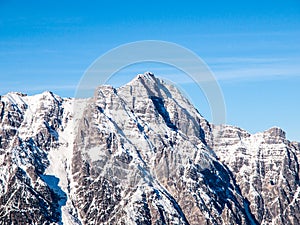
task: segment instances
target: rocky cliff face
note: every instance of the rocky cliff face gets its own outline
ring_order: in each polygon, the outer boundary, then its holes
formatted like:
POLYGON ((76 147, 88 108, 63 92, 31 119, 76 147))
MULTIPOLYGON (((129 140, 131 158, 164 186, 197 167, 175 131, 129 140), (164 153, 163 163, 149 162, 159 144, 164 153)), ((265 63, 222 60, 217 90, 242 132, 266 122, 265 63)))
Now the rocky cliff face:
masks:
POLYGON ((58 143, 58 130, 60 129, 61 117, 63 112, 61 107, 62 99, 59 98, 48 92, 34 97, 30 97, 17 93, 12 93, 5 96, 1 97, 0 136, 1 143, 0 156, 0 224, 47 224, 56 223, 60 221, 61 214, 60 209, 60 202, 65 201, 66 196, 57 185, 57 189, 62 192, 54 191, 53 186, 47 183, 48 180, 59 180, 49 175, 45 175, 45 169, 49 166, 50 162, 47 156, 48 152, 57 147, 58 143))
POLYGON ((265 132, 252 135, 238 128, 229 126, 217 127, 207 122, 180 92, 175 88, 154 77, 150 72, 139 76, 128 84, 117 89, 110 86, 100 86, 91 99, 63 99, 49 92, 34 96, 28 96, 18 93, 10 93, 0 98, 0 224, 163 224, 299 224, 299 144, 287 141, 284 132, 278 128, 273 128, 265 132))
POLYGON ((221 129, 219 137, 215 141, 213 147, 222 162, 227 165, 234 175, 237 183, 241 190, 242 195, 248 199, 251 203, 250 208, 255 217, 260 224, 300 224, 299 204, 300 200, 299 166, 298 162, 300 154, 299 143, 294 143, 287 140, 285 136, 285 132, 278 128, 274 127, 264 132, 251 135, 245 131, 231 126, 226 126, 221 129))

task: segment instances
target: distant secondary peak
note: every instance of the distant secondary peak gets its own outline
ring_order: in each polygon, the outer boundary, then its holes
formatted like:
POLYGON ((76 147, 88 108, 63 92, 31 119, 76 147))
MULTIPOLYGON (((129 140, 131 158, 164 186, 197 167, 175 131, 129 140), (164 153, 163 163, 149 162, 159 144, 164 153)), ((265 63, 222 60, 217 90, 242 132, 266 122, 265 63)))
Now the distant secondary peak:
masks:
POLYGON ((19 92, 9 92, 8 95, 14 95, 18 96, 23 97, 27 96, 27 94, 19 92))
POLYGON ((264 133, 269 135, 271 137, 279 137, 285 139, 286 139, 286 135, 285 130, 284 132, 281 128, 277 127, 273 127, 269 129, 264 132, 264 133))

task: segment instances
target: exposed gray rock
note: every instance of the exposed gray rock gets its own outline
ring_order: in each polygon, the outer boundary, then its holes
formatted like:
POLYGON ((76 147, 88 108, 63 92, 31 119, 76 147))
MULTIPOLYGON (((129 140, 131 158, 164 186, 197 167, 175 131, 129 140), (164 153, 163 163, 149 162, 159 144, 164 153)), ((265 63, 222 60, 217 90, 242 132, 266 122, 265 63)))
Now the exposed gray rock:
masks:
POLYGON ((259 224, 299 224, 300 220, 299 201, 300 197, 299 168, 299 158, 300 152, 299 143, 292 143, 287 140, 285 136, 285 132, 278 128, 274 127, 264 132, 251 135, 240 135, 240 129, 234 127, 228 126, 225 133, 226 137, 221 134, 212 147, 216 152, 220 159, 233 173, 238 185, 241 189, 242 195, 249 200, 251 210, 259 224), (231 141, 227 141, 229 136, 231 141))

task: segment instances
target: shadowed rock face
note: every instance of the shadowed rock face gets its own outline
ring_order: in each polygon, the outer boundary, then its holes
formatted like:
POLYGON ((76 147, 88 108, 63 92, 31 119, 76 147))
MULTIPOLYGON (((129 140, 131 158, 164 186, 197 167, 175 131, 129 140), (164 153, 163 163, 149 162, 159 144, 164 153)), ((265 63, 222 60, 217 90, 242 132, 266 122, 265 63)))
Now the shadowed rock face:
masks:
POLYGON ((177 89, 156 78, 150 72, 139 76, 128 84, 117 89, 110 86, 102 86, 97 89, 93 98, 78 100, 61 98, 48 92, 32 97, 17 93, 12 93, 1 97, 0 112, 0 224, 151 224, 299 224, 299 168, 298 164, 299 152, 299 143, 289 142, 280 128, 272 128, 265 132, 252 135, 241 129, 229 126, 219 127, 209 124, 177 89))

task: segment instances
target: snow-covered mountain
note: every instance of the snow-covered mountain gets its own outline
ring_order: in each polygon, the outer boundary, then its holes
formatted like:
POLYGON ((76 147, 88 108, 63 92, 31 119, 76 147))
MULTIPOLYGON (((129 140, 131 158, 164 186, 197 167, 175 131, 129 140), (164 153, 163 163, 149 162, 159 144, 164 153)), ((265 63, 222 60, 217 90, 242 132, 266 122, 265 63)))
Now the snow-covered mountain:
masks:
POLYGON ((102 86, 97 89, 93 98, 85 99, 62 98, 48 91, 36 96, 29 96, 19 93, 11 93, 0 97, 0 224, 63 224, 67 225, 106 224, 156 224, 289 224, 300 224, 300 204, 299 167, 300 144, 286 140, 284 132, 278 128, 252 135, 241 129, 225 125, 220 127, 210 124, 176 88, 163 82, 149 72, 138 76, 128 84, 116 89, 110 86, 102 86))

